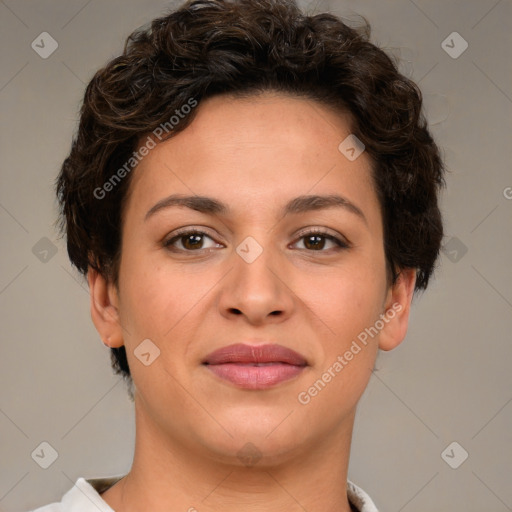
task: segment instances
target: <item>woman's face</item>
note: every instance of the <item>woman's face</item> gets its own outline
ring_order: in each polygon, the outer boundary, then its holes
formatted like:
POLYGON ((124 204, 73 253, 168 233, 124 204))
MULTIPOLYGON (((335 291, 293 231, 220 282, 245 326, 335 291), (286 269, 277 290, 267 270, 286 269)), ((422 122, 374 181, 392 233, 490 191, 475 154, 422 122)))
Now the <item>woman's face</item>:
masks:
POLYGON ((369 380, 382 333, 393 323, 381 320, 394 301, 387 281, 380 208, 370 174, 370 159, 364 152, 352 162, 337 147, 351 134, 345 117, 313 101, 267 93, 245 99, 217 96, 199 104, 196 119, 183 132, 151 149, 134 172, 123 220, 123 238, 118 291, 111 287, 135 387, 137 416, 148 431, 157 432, 162 438, 218 460, 233 460, 251 450, 273 461, 311 448, 321 439, 330 439, 351 424, 356 405, 369 380), (279 345, 300 355, 299 359, 290 361, 282 351, 251 351, 251 346, 279 345), (248 354, 229 350, 225 358, 211 356, 212 352, 234 344, 249 344, 248 354), (189 196, 189 207, 168 200, 172 196, 189 196), (338 197, 337 202, 306 199, 311 196, 338 197))

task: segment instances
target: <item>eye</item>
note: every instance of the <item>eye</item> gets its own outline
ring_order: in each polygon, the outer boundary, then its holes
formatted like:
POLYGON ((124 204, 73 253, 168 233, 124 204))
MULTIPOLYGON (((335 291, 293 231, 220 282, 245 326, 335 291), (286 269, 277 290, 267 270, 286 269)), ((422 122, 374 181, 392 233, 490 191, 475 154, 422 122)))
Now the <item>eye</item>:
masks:
POLYGON ((212 238, 202 231, 196 230, 181 231, 168 240, 163 243, 165 247, 171 250, 179 250, 189 252, 221 246, 221 244, 216 243, 212 238), (208 246, 204 246, 205 238, 214 243, 208 246))
MULTIPOLYGON (((223 247, 223 245, 216 242, 206 233, 202 231, 188 229, 174 234, 171 238, 164 242, 164 246, 171 251, 194 252, 206 249, 211 249, 217 247, 223 247), (210 240, 209 245, 205 245, 205 240, 210 240)), ((346 249, 351 246, 343 239, 320 229, 316 229, 301 233, 299 239, 294 244, 302 243, 303 247, 298 248, 302 250, 318 252, 327 252, 332 249, 337 250, 346 249)))
POLYGON ((304 249, 307 250, 319 252, 327 252, 328 249, 345 249, 349 248, 349 244, 342 239, 322 230, 318 229, 319 230, 311 230, 300 235, 299 241, 303 241, 304 249), (329 243, 333 245, 324 250, 329 243))

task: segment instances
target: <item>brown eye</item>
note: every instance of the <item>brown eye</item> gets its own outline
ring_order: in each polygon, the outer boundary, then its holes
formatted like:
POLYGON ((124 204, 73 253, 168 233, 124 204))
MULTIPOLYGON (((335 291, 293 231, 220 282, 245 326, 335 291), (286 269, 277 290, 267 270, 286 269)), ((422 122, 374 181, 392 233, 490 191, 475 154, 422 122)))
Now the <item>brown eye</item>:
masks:
POLYGON ((323 249, 325 246, 326 241, 326 237, 320 235, 314 234, 316 235, 309 235, 305 237, 304 238, 304 244, 307 249, 316 250, 323 249))
POLYGON ((187 249, 191 250, 199 248, 201 248, 203 242, 202 237, 202 235, 198 234, 190 234, 181 237, 182 243, 183 246, 187 249))
POLYGON ((213 239, 205 233, 200 231, 187 231, 185 232, 181 232, 164 243, 165 247, 171 250, 186 251, 191 252, 215 247, 220 245, 213 241, 213 239), (214 243, 207 247, 204 246, 206 239, 207 239, 214 243))
POLYGON ((309 251, 326 252, 330 249, 341 249, 349 247, 348 243, 328 233, 319 231, 311 231, 313 232, 303 233, 299 240, 303 240, 304 249, 309 251), (326 244, 330 243, 332 245, 326 249, 326 244))

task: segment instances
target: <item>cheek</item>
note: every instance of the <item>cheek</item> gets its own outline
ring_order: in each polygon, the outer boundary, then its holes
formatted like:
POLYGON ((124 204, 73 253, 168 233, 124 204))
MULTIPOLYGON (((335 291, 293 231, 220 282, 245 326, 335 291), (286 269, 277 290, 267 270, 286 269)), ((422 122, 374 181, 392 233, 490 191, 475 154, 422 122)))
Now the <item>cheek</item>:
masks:
POLYGON ((381 307, 385 281, 378 274, 366 273, 353 272, 339 273, 326 281, 325 285, 329 289, 316 288, 316 294, 310 294, 309 306, 317 320, 319 340, 317 356, 311 375, 297 397, 297 402, 305 407, 304 411, 311 417, 320 416, 326 418, 329 427, 333 426, 329 421, 336 422, 353 410, 365 389, 371 376, 378 350, 378 335, 369 335, 370 329, 378 319, 382 311, 381 307))
POLYGON ((384 264, 354 258, 353 262, 326 274, 309 277, 302 282, 301 288, 303 292, 303 296, 308 298, 308 304, 315 314, 324 324, 332 339, 346 340, 351 336, 357 335, 360 330, 372 325, 381 313, 386 291, 386 280, 384 264))
POLYGON ((316 393, 324 397, 317 401, 317 407, 329 407, 329 403, 339 403, 349 407, 354 406, 365 388, 371 375, 378 349, 378 337, 372 329, 381 314, 386 285, 383 263, 367 261, 362 257, 358 263, 350 265, 327 276, 316 280, 317 286, 311 287, 311 280, 307 289, 304 281, 304 292, 308 297, 308 307, 313 313, 312 317, 318 325, 319 345, 318 357, 311 380, 311 398, 316 393))
POLYGON ((126 346, 137 344, 146 338, 154 339, 157 344, 167 350, 172 347, 173 352, 179 351, 182 344, 169 344, 169 340, 180 339, 190 327, 189 323, 197 323, 197 315, 201 305, 207 300, 207 294, 221 278, 221 273, 209 271, 200 265, 187 267, 169 263, 161 252, 151 254, 134 251, 122 263, 120 271, 120 281, 123 287, 122 292, 121 314, 125 333, 125 342, 126 346))
POLYGON ((120 304, 120 312, 125 330, 125 345, 140 343, 141 339, 148 338, 158 340, 164 331, 171 329, 177 316, 182 315, 184 306, 180 291, 180 280, 184 279, 178 275, 173 279, 165 273, 164 268, 160 262, 156 262, 149 254, 127 244, 123 249, 125 256, 121 263, 119 276, 122 300, 120 304))

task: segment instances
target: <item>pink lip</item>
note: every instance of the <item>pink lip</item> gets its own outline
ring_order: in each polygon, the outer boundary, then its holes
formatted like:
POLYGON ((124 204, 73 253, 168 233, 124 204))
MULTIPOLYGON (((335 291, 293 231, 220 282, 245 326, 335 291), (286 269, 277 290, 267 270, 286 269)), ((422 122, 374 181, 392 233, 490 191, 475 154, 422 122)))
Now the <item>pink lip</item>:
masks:
POLYGON ((245 389, 264 389, 290 379, 302 372, 308 364, 304 357, 292 350, 277 344, 258 345, 234 344, 217 350, 207 356, 203 362, 205 366, 219 377, 245 389))

